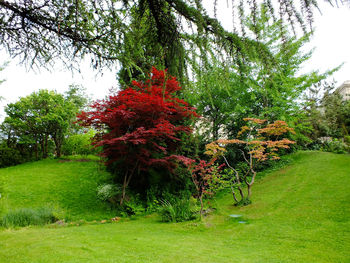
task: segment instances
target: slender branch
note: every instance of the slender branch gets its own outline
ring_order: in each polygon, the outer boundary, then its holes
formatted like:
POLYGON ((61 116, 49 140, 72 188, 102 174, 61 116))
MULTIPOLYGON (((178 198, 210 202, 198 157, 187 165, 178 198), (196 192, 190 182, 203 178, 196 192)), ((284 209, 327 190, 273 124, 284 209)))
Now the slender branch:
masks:
MULTIPOLYGON (((19 6, 14 3, 10 3, 4 0, 0 0, 0 6, 1 6, 11 11, 15 14, 19 16, 23 19, 26 19, 31 22, 49 31, 65 37, 70 39, 74 41, 85 42, 91 42, 95 41, 103 36, 104 34, 96 36, 92 38, 86 38, 78 34, 77 29, 77 24, 74 32, 69 28, 62 29, 62 27, 59 23, 56 27, 56 21, 52 17, 48 17, 38 13, 39 12, 32 12, 40 9, 48 5, 44 5, 40 7, 35 7, 28 10, 23 8, 19 6)), ((44 2, 47 3, 49 2, 44 2)))
POLYGON ((139 163, 139 160, 137 160, 135 165, 132 170, 127 181, 127 186, 128 186, 133 175, 139 163))
POLYGON ((245 154, 243 150, 239 149, 241 152, 243 157, 248 164, 250 163, 247 159, 245 154))
POLYGON ((235 202, 238 203, 238 200, 234 191, 234 189, 232 185, 231 187, 231 191, 235 202))

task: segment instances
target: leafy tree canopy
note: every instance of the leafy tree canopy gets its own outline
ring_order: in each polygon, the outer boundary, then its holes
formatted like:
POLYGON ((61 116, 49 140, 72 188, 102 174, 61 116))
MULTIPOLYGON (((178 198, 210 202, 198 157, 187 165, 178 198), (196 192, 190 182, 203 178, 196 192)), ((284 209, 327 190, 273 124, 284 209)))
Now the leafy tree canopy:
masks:
POLYGON ((211 136, 213 141, 219 139, 219 133, 234 134, 238 131, 239 127, 243 125, 242 120, 245 116, 254 116, 268 119, 272 121, 279 119, 286 121, 290 124, 295 120, 299 118, 300 106, 299 100, 305 90, 321 80, 326 78, 339 68, 320 73, 316 71, 302 74, 299 71, 302 65, 310 59, 312 52, 304 52, 300 49, 310 40, 308 34, 300 38, 293 37, 287 30, 286 26, 279 21, 275 21, 270 17, 266 6, 262 5, 257 9, 258 14, 255 18, 251 15, 245 22, 248 28, 252 29, 256 26, 256 31, 259 36, 259 41, 267 47, 271 56, 271 61, 257 60, 245 60, 237 64, 235 60, 228 57, 224 63, 215 57, 207 58, 206 63, 201 66, 194 67, 194 80, 184 94, 204 118, 201 124, 203 135, 211 136))
POLYGON ((93 111, 83 112, 78 116, 82 125, 95 128, 98 132, 95 137, 97 145, 103 147, 103 154, 108 160, 107 164, 116 167, 115 172, 116 181, 123 184, 122 204, 125 197, 125 191, 132 179, 138 183, 144 181, 147 186, 147 171, 152 167, 160 167, 164 170, 171 171, 174 167, 174 156, 181 145, 181 135, 191 133, 191 129, 185 122, 197 114, 185 101, 176 97, 176 92, 181 89, 174 77, 168 75, 166 71, 159 71, 153 68, 151 78, 145 82, 133 81, 132 86, 119 92, 105 100, 96 102, 91 106, 93 111))
MULTIPOLYGON (((90 1, 82 0, 70 0, 34 1, 20 0, 16 1, 0 0, 0 42, 13 57, 17 56, 33 65, 47 65, 58 58, 70 65, 73 58, 78 59, 91 54, 91 64, 97 68, 107 65, 112 66, 117 60, 124 67, 130 77, 135 70, 144 71, 141 57, 147 60, 151 58, 157 59, 161 65, 169 69, 169 73, 182 77, 189 58, 189 49, 209 50, 205 43, 207 39, 214 42, 217 52, 231 55, 232 57, 241 55, 246 58, 253 56, 267 56, 263 46, 259 44, 258 29, 256 25, 257 9, 259 3, 264 3, 270 16, 293 27, 298 26, 307 31, 307 24, 312 22, 314 9, 318 7, 318 1, 310 0, 278 1, 274 3, 270 0, 232 1, 232 14, 235 25, 232 31, 225 30, 216 17, 217 1, 214 1, 214 17, 209 16, 200 0, 94 0, 90 1), (249 29, 243 22, 249 14, 253 19, 253 30, 249 29), (143 39, 136 50, 129 49, 139 38, 143 39), (158 52, 154 55, 148 45, 158 52), (135 31, 135 26, 140 26, 139 30, 135 31)), ((196 58, 192 56, 191 61, 196 62, 196 58)), ((332 0, 326 0, 332 4, 332 0)))
POLYGON ((77 113, 80 107, 82 99, 78 100, 76 87, 72 87, 65 96, 52 91, 42 90, 33 93, 28 96, 20 98, 17 102, 8 104, 4 109, 7 115, 1 127, 3 133, 7 134, 7 140, 12 142, 33 145, 38 157, 37 152, 40 146, 43 158, 47 157, 48 153, 48 142, 51 138, 55 145, 55 150, 58 157, 61 155, 61 149, 65 136, 71 127, 77 113))

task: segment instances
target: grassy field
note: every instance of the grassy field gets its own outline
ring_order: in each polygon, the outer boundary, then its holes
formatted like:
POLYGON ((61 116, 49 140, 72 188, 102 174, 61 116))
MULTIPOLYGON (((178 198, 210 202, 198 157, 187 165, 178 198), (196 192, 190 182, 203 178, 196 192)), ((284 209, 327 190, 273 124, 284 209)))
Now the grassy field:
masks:
POLYGON ((97 161, 91 157, 90 159, 68 160, 44 160, 33 163, 28 163, 8 168, 0 169, 0 178, 3 178, 5 191, 2 202, 5 210, 21 208, 32 208, 49 207, 57 211, 60 217, 72 220, 87 219, 85 220, 102 219, 110 217, 114 214, 108 211, 108 207, 96 198, 96 189, 98 185, 108 179, 109 175, 100 169, 97 161))
MULTIPOLYGON (((160 223, 157 216, 140 217, 135 220, 125 220, 117 223, 62 227, 57 226, 33 227, 0 231, 0 262, 350 262, 350 224, 349 220, 350 210, 349 204, 350 200, 350 155, 341 155, 317 152, 304 152, 293 155, 294 163, 286 168, 268 174, 259 180, 253 189, 253 204, 243 208, 233 207, 231 197, 226 194, 217 199, 218 211, 201 222, 189 222, 172 224, 160 223), (246 223, 242 224, 228 216, 232 214, 241 214, 246 223)), ((22 207, 26 205, 42 205, 45 201, 45 193, 51 193, 50 187, 58 192, 49 199, 51 203, 78 215, 85 216, 90 212, 92 216, 102 216, 103 205, 96 202, 96 208, 86 207, 82 203, 80 208, 70 208, 68 201, 55 199, 64 188, 69 185, 63 172, 61 181, 55 177, 60 183, 53 183, 49 186, 42 181, 53 177, 49 174, 33 183, 40 172, 31 172, 32 169, 39 169, 40 165, 53 167, 61 165, 77 169, 80 175, 70 180, 81 189, 92 189, 92 183, 84 173, 93 173, 93 167, 88 168, 86 163, 58 163, 52 160, 0 170, 0 176, 6 177, 8 194, 6 201, 8 207, 22 207), (90 183, 79 185, 80 176, 90 183), (27 169, 27 176, 20 173, 21 169, 27 169), (31 194, 35 194, 31 199, 27 200, 31 194)), ((80 192, 76 188, 73 193, 67 194, 73 197, 80 192)), ((93 196, 92 190, 90 190, 89 198, 93 196)), ((94 201, 89 199, 92 206, 94 201)))

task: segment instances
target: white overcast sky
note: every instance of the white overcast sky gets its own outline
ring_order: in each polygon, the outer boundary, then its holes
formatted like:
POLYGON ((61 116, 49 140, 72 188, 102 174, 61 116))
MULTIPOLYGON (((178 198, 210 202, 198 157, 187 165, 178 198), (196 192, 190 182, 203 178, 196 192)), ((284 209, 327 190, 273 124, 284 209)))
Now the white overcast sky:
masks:
MULTIPOLYGON (((89 67, 89 63, 82 62, 81 74, 74 72, 74 76, 70 71, 58 68, 52 69, 50 73, 44 69, 35 72, 26 70, 24 66, 18 64, 18 61, 10 59, 8 55, 2 50, 0 53, 0 66, 4 61, 9 61, 9 65, 4 70, 0 72, 0 79, 6 79, 6 81, 0 85, 0 96, 5 98, 0 104, 0 121, 4 118, 3 108, 7 103, 16 101, 20 97, 28 95, 34 91, 41 89, 48 89, 60 92, 65 92, 70 84, 81 84, 87 89, 87 93, 92 95, 94 99, 100 99, 107 95, 110 88, 117 87, 116 74, 116 70, 113 71, 105 70, 103 76, 97 74, 89 67)), ((313 56, 302 69, 302 73, 317 69, 321 72, 339 65, 344 62, 343 67, 332 76, 337 82, 338 86, 346 80, 350 80, 350 8, 346 6, 334 7, 334 8, 327 4, 321 4, 322 15, 315 10, 315 19, 314 21, 315 33, 311 41, 306 47, 308 50, 315 48, 313 56)), ((230 15, 231 10, 226 7, 226 1, 220 2, 225 3, 218 8, 218 16, 226 26, 231 28, 232 19, 230 15)))

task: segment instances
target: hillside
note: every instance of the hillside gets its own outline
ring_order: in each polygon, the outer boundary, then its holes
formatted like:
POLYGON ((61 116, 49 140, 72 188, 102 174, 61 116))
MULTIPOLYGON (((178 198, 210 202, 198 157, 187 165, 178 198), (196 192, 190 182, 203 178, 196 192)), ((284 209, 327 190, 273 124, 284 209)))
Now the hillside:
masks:
MULTIPOLYGON (((259 180, 253 190, 253 205, 241 208, 233 207, 231 197, 227 195, 220 197, 217 202, 218 209, 216 213, 206 218, 203 223, 197 222, 189 222, 172 224, 160 223, 156 216, 145 217, 108 224, 99 224, 65 227, 54 226, 21 228, 16 230, 0 230, 0 262, 270 262, 350 262, 350 224, 349 220, 350 212, 349 206, 350 198, 349 190, 350 180, 350 155, 341 155, 319 152, 303 152, 292 155, 294 162, 286 168, 268 174, 259 180), (232 214, 241 214, 246 223, 242 224, 228 216, 232 214)), ((0 176, 6 177, 8 194, 7 199, 8 206, 15 207, 40 205, 47 200, 78 215, 95 214, 95 210, 102 211, 103 205, 96 203, 96 210, 89 206, 71 209, 65 198, 57 200, 60 191, 66 191, 72 199, 80 192, 75 188, 81 185, 90 190, 92 167, 92 163, 60 163, 50 160, 0 170, 0 176), (37 179, 41 166, 51 165, 52 169, 37 179), (80 173, 69 180, 63 177, 67 177, 71 168, 80 173)), ((84 199, 78 197, 74 203, 78 206, 84 204, 76 201, 84 199)))
POLYGON ((61 217, 73 220, 84 219, 88 220, 110 218, 113 214, 104 203, 99 201, 96 196, 96 189, 100 182, 104 182, 110 177, 107 173, 100 169, 97 161, 92 158, 88 159, 62 160, 49 159, 6 168, 0 170, 0 177, 4 182, 5 193, 3 195, 3 205, 6 210, 21 208, 31 208, 50 207, 57 211, 61 217))

